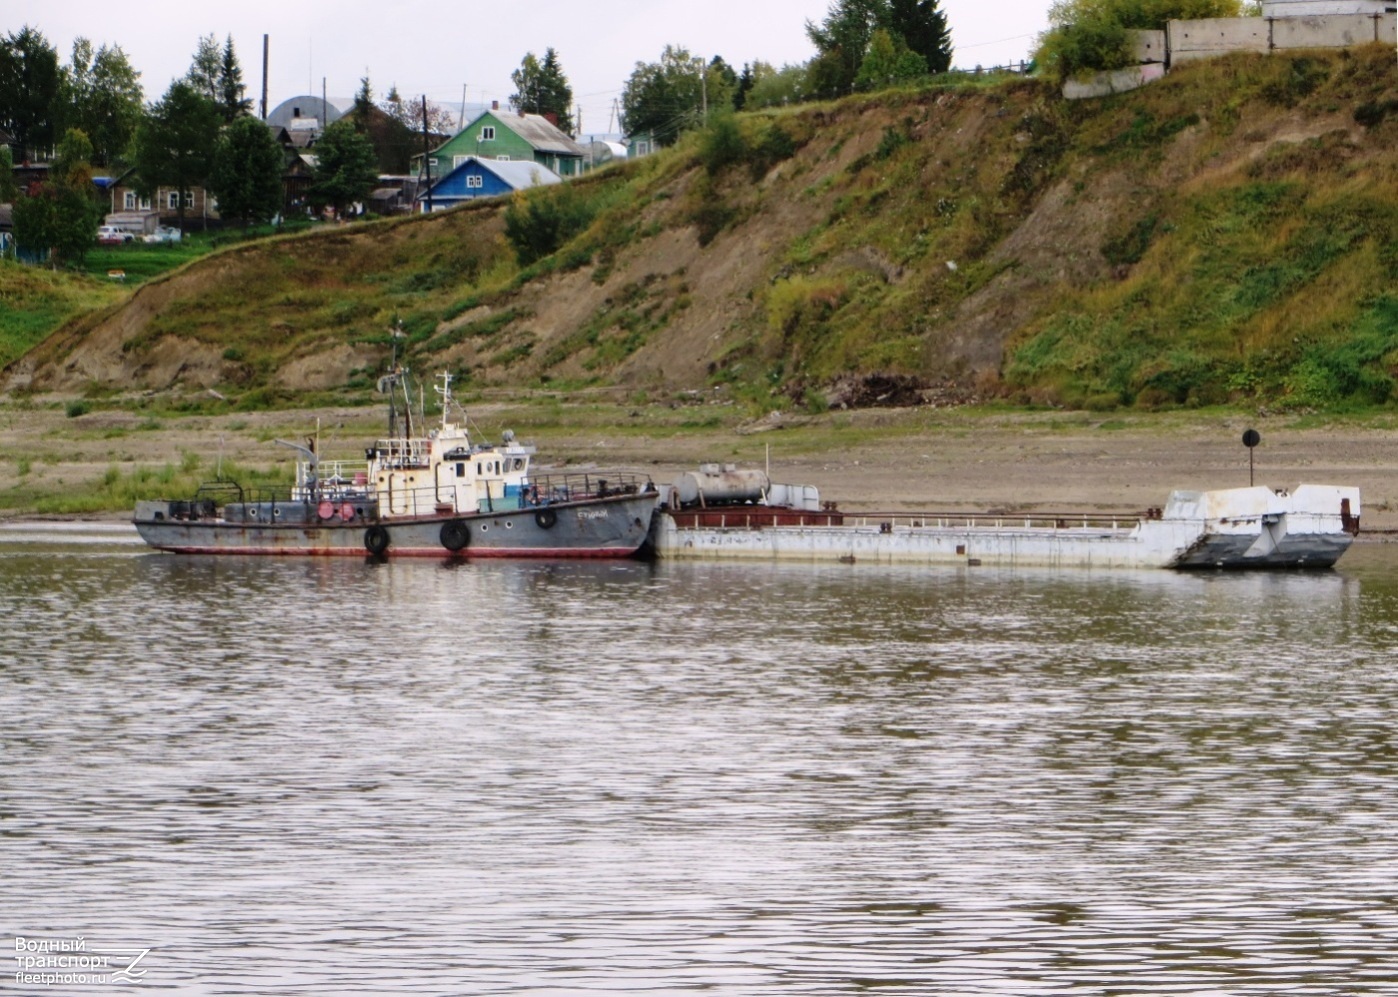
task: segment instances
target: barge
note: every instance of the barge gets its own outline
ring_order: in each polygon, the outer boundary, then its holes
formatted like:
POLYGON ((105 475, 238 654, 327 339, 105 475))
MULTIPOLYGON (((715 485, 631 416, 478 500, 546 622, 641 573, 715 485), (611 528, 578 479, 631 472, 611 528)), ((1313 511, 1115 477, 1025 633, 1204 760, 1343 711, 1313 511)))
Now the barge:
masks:
POLYGON ((1126 516, 1063 514, 1010 515, 947 513, 848 514, 821 500, 814 487, 775 485, 763 473, 709 464, 662 489, 662 503, 652 523, 649 544, 658 558, 729 559, 937 565, 1104 568, 1245 569, 1317 569, 1333 567, 1359 531, 1360 495, 1356 487, 1307 484, 1286 491, 1257 487, 1172 492, 1163 508, 1126 516))

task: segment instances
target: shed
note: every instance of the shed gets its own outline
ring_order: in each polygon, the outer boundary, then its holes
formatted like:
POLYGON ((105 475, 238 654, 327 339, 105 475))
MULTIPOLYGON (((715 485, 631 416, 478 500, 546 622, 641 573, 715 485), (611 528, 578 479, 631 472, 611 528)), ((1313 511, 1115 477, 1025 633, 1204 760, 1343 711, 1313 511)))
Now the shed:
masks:
POLYGON ((420 211, 425 211, 430 196, 432 211, 444 210, 477 198, 500 196, 535 186, 561 183, 561 179, 556 173, 534 162, 513 160, 488 160, 470 156, 433 184, 428 192, 420 193, 417 198, 420 211))
POLYGON ((619 142, 600 139, 594 139, 586 145, 589 166, 593 168, 615 161, 624 160, 629 156, 627 146, 619 142))

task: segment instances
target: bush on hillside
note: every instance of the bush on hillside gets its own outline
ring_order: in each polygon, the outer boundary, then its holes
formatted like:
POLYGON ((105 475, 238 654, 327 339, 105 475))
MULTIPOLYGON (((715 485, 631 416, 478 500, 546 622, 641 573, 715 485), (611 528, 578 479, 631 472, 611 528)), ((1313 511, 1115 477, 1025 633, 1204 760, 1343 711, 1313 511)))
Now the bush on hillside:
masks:
POLYGON ((558 251, 563 245, 586 228, 594 216, 594 208, 568 185, 557 185, 548 189, 516 192, 505 214, 505 234, 515 252, 519 265, 526 268, 558 251))

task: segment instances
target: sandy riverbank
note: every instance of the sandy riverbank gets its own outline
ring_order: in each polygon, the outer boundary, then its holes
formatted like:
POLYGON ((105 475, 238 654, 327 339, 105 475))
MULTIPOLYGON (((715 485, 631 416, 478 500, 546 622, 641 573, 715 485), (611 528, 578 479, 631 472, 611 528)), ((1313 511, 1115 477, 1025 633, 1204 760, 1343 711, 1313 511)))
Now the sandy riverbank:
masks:
MULTIPOLYGON (((1398 531, 1398 431, 1381 422, 1314 427, 1294 418, 1182 413, 1119 416, 1084 413, 1007 413, 970 410, 873 410, 740 422, 719 411, 591 405, 548 409, 492 402, 473 405, 470 414, 489 438, 508 425, 538 445, 540 466, 562 464, 637 468, 664 482, 704 461, 728 461, 755 468, 769 463, 774 480, 817 485, 823 497, 851 511, 1135 511, 1163 504, 1172 488, 1229 488, 1248 483, 1248 453, 1240 441, 1244 428, 1256 427, 1264 439, 1254 453, 1256 483, 1283 489, 1305 482, 1357 485, 1361 489, 1365 527, 1398 531)), ((112 468, 159 467, 195 455, 202 470, 212 470, 220 459, 258 467, 295 459, 273 439, 303 440, 320 423, 322 453, 353 458, 382 430, 382 414, 377 407, 154 419, 124 411, 99 411, 69 419, 60 408, 0 408, 0 488, 36 494, 92 485, 112 468)), ((11 500, 8 515, 24 514, 11 500)))

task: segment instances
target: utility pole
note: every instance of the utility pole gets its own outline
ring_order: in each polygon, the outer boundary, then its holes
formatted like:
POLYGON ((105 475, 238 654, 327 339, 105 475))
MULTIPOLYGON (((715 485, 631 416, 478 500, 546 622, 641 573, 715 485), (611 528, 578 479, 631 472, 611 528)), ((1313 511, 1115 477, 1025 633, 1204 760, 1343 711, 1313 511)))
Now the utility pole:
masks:
POLYGON ((261 118, 265 121, 267 116, 268 96, 269 47, 269 34, 263 34, 263 65, 261 99, 261 118))
POLYGON ((707 125, 707 76, 705 63, 702 57, 698 59, 701 83, 702 117, 702 124, 707 125))
POLYGON ((423 162, 425 177, 426 205, 426 213, 431 214, 433 209, 431 190, 430 156, 427 105, 427 99, 424 93, 422 101, 423 162))

